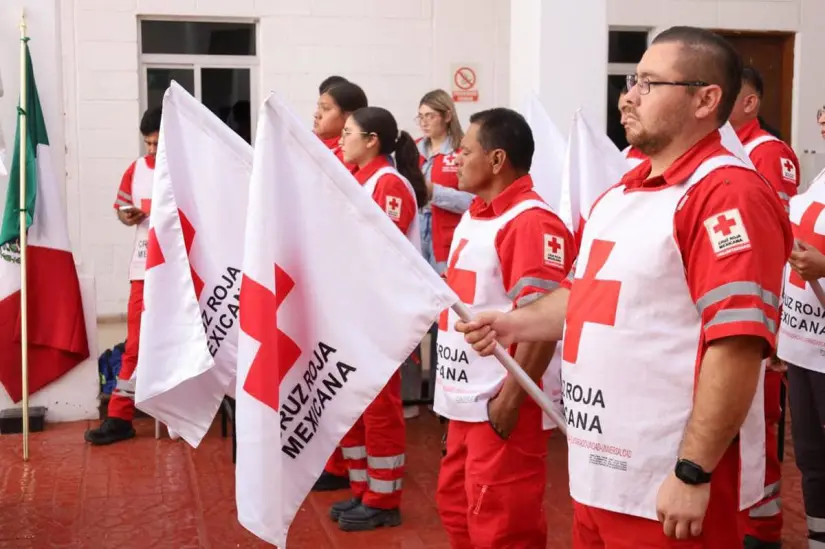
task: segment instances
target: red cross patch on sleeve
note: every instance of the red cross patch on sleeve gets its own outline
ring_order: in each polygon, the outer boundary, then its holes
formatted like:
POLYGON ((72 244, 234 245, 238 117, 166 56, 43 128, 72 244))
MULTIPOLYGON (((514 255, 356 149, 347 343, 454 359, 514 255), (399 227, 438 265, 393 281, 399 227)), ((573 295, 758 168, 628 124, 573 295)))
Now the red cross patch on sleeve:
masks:
POLYGON ((385 210, 388 216, 394 221, 400 220, 401 215, 401 211, 402 199, 398 197, 388 195, 386 198, 385 210))
POLYGON ((711 245, 717 257, 721 258, 751 249, 750 240, 738 209, 732 209, 712 216, 705 220, 704 224, 709 236, 711 245))
POLYGON ((546 263, 560 269, 564 269, 565 253, 565 245, 564 238, 555 235, 545 234, 544 237, 544 258, 546 263))
POLYGON ((790 159, 784 158, 780 158, 780 160, 783 178, 792 182, 796 182, 797 178, 796 166, 790 159))

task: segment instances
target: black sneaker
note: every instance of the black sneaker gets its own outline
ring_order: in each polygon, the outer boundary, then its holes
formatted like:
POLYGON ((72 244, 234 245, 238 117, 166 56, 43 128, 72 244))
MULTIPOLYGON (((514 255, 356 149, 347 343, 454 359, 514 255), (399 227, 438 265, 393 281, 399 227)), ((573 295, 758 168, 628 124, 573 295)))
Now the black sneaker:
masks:
POLYGON ((361 498, 352 498, 347 500, 341 501, 336 503, 331 506, 329 515, 333 521, 337 522, 342 514, 352 509, 353 509, 361 504, 361 498))
POLYGON ((782 545, 781 542, 768 542, 760 540, 749 535, 746 535, 744 539, 744 543, 743 545, 744 549, 781 549, 782 545))
POLYGON ((135 435, 135 431, 132 426, 132 422, 118 418, 106 418, 97 429, 89 430, 85 432, 84 439, 94 445, 106 445, 133 438, 135 435))
POLYGON ((324 470, 314 485, 312 489, 313 492, 335 491, 349 488, 350 485, 348 477, 342 476, 334 475, 324 470))
POLYGON ((370 531, 382 526, 393 527, 401 525, 401 517, 399 509, 389 509, 389 510, 373 508, 362 503, 344 513, 339 517, 338 524, 340 530, 347 531, 370 531))

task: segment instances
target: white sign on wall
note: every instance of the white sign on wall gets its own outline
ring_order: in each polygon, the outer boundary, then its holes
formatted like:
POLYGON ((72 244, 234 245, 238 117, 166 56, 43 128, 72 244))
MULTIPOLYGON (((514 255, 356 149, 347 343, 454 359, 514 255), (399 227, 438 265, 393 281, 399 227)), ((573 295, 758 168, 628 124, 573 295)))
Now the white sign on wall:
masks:
POLYGON ((476 65, 467 63, 468 64, 453 64, 451 68, 451 77, 452 97, 454 102, 478 102, 479 98, 478 87, 478 69, 476 65))

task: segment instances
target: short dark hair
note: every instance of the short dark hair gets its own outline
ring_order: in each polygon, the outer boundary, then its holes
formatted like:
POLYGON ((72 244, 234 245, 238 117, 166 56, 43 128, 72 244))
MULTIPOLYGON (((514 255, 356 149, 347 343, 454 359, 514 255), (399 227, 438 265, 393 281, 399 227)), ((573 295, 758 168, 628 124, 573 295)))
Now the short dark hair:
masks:
POLYGON ((140 133, 145 136, 155 133, 160 131, 162 112, 162 107, 157 107, 151 108, 144 112, 140 124, 140 133))
POLYGON ((367 97, 362 88, 356 84, 348 81, 333 85, 323 92, 331 97, 342 112, 351 113, 368 106, 367 97))
POLYGON ((742 68, 742 82, 751 86, 756 92, 759 97, 762 98, 764 91, 764 81, 762 75, 755 67, 749 65, 742 68))
POLYGON ((349 81, 345 78, 337 75, 331 75, 322 81, 319 87, 319 95, 321 95, 327 91, 331 86, 347 82, 349 81))
POLYGON ((685 55, 680 58, 677 68, 686 79, 702 81, 720 86, 722 93, 717 115, 720 128, 729 118, 742 85, 742 59, 729 42, 719 35, 711 31, 695 27, 678 26, 667 29, 655 38, 651 44, 674 43, 680 44, 685 55))
POLYGON ((474 113, 470 118, 470 123, 478 125, 478 142, 485 151, 500 149, 504 150, 510 163, 516 171, 526 173, 530 170, 535 149, 535 144, 531 128, 523 116, 514 110, 503 108, 495 108, 474 113))

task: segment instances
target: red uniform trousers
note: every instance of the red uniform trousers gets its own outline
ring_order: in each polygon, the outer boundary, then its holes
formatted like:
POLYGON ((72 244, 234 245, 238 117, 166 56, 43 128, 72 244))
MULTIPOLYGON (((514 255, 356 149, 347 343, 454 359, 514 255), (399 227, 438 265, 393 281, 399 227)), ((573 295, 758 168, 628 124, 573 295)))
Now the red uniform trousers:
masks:
POLYGON ((703 524, 703 531, 700 537, 687 540, 678 540, 666 537, 661 522, 599 509, 574 502, 573 533, 573 549, 734 549, 742 547, 742 539, 736 525, 739 514, 739 444, 733 444, 719 463, 712 476, 710 501, 703 524))
POLYGON ((116 386, 108 405, 108 416, 130 421, 134 418, 135 409, 134 400, 134 384, 130 380, 137 366, 140 328, 143 305, 143 298, 144 280, 135 280, 131 282, 130 293, 127 309, 127 338, 116 386))
POLYGON ((401 382, 400 371, 396 371, 387 384, 364 412, 351 429, 343 438, 340 444, 343 456, 347 463, 351 489, 355 497, 360 498, 366 506, 381 509, 396 509, 400 506, 403 480, 405 457, 405 425, 401 395, 401 382))
POLYGON ((547 547, 547 526, 543 500, 546 484, 546 467, 548 432, 542 429, 542 412, 534 402, 529 399, 521 408, 517 425, 507 440, 501 439, 488 422, 474 423, 451 420, 448 427, 446 455, 442 459, 436 498, 438 511, 449 538, 452 549, 531 549, 547 547))
POLYGON ((347 476, 347 463, 343 456, 342 449, 338 446, 330 457, 324 469, 326 472, 339 477, 347 476))
POLYGON ((778 435, 781 418, 781 387, 784 377, 782 372, 767 370, 765 380, 765 395, 766 443, 766 473, 764 498, 749 510, 743 511, 740 517, 740 527, 744 535, 748 535, 765 542, 780 542, 782 538, 783 518, 781 506, 780 488, 781 482, 781 463, 779 457, 779 446, 778 435))

